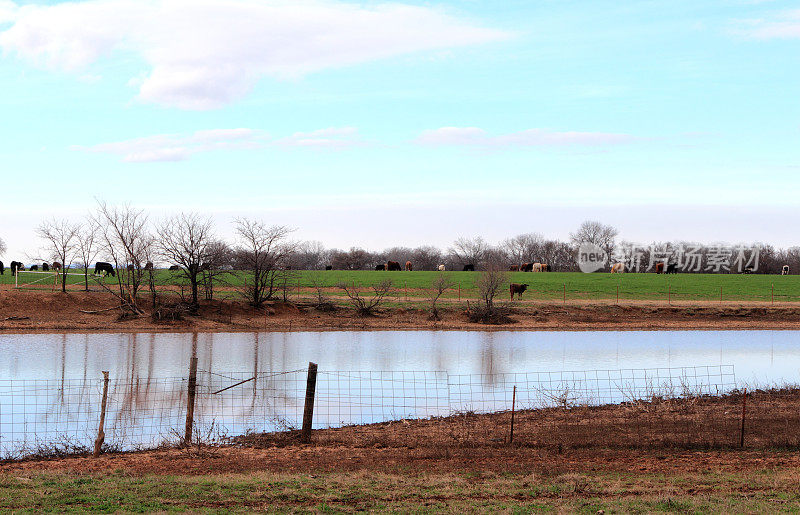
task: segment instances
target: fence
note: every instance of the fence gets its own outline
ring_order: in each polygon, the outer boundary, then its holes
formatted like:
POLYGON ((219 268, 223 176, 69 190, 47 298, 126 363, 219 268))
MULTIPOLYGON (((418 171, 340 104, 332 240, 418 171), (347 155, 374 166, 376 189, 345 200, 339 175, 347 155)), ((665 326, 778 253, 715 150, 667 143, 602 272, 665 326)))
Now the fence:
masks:
MULTIPOLYGON (((315 429, 400 420, 501 413, 504 417, 510 409, 527 410, 518 416, 518 438, 533 444, 568 440, 571 445, 602 444, 613 431, 628 436, 625 445, 732 442, 737 433, 739 399, 733 366, 490 374, 450 374, 439 371, 318 371, 312 421, 315 429)), ((306 398, 307 374, 304 369, 277 373, 222 373, 197 371, 195 388, 190 388, 191 376, 162 378, 112 378, 108 385, 103 448, 107 450, 150 449, 182 443, 187 435, 187 410, 193 440, 217 445, 239 441, 243 435, 285 431, 302 426, 306 398)), ((38 455, 55 455, 88 451, 97 436, 103 390, 103 378, 72 380, 0 380, 0 459, 38 455)), ((794 442, 795 410, 786 410, 781 396, 751 396, 752 419, 786 428, 784 443, 794 442)), ((490 432, 498 430, 490 415, 481 419, 490 432)), ((764 446, 775 439, 760 439, 764 446)))

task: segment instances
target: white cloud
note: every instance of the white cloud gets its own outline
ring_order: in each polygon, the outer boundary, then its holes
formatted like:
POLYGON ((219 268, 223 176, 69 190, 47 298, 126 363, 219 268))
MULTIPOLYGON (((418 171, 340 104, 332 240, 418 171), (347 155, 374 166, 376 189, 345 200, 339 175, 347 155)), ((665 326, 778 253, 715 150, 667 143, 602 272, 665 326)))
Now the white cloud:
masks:
POLYGON ((738 23, 738 27, 735 32, 738 34, 757 39, 796 39, 800 38, 800 9, 785 11, 770 19, 757 19, 743 20, 738 23))
POLYGON ((91 146, 75 146, 71 149, 93 153, 115 154, 121 156, 125 162, 149 162, 182 161, 187 159, 194 154, 223 149, 245 149, 260 148, 266 145, 266 135, 259 131, 245 128, 198 131, 189 136, 171 135, 157 135, 116 142, 99 144, 91 146))
POLYGON ((601 146, 632 143, 640 139, 631 135, 618 133, 564 131, 560 132, 547 129, 530 129, 518 132, 495 136, 489 135, 485 130, 475 127, 444 127, 437 129, 424 131, 416 140, 417 144, 436 146, 465 146, 498 147, 515 146, 519 147, 534 146, 601 146))
POLYGON ((51 5, 16 5, 6 0, 0 0, 0 23, 4 16, 14 23, 0 34, 0 48, 42 66, 78 73, 103 57, 114 52, 129 52, 142 58, 148 67, 146 75, 138 81, 139 98, 145 101, 187 109, 212 109, 241 98, 263 77, 294 78, 327 69, 352 65, 416 52, 444 49, 506 39, 509 33, 475 25, 436 8, 389 2, 379 4, 361 5, 334 0, 92 0, 51 5))
POLYGON ((361 146, 366 143, 358 137, 357 129, 353 127, 333 127, 309 132, 298 132, 288 137, 279 139, 272 143, 277 146, 296 147, 331 148, 336 149, 355 146, 361 146))

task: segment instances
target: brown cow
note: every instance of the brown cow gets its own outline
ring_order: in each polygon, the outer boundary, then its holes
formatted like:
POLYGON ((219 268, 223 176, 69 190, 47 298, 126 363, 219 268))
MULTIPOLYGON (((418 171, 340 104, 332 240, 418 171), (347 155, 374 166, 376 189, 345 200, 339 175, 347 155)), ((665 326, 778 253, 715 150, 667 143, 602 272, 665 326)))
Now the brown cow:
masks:
POLYGON ((399 262, 393 261, 388 261, 386 266, 386 270, 389 271, 402 271, 402 268, 399 262))
POLYGON ((53 262, 51 266, 51 269, 54 271, 59 271, 62 267, 61 263, 59 262, 53 262))
POLYGON ((528 286, 527 284, 523 284, 511 283, 510 286, 510 292, 512 302, 514 300, 514 294, 518 294, 518 297, 521 298, 521 296, 527 288, 528 286))
POLYGON ((532 263, 523 263, 520 267, 520 271, 525 272, 532 272, 534 264, 532 263))
POLYGON ((620 273, 624 273, 625 269, 623 263, 615 263, 611 268, 611 273, 613 274, 620 273))
POLYGON ((518 271, 520 270, 520 266, 518 265, 512 265, 509 267, 509 271, 518 271))
POLYGON ((412 263, 411 261, 407 261, 405 264, 405 270, 408 271, 412 271, 413 269, 412 263))
POLYGON ((664 270, 664 263, 662 262, 660 263, 656 263, 655 267, 657 275, 658 274, 662 274, 664 270))
POLYGON ((543 272, 550 272, 551 270, 551 268, 549 264, 542 263, 541 266, 542 273, 543 272))
POLYGON ((148 261, 145 265, 144 270, 153 270, 154 266, 153 263, 148 261))

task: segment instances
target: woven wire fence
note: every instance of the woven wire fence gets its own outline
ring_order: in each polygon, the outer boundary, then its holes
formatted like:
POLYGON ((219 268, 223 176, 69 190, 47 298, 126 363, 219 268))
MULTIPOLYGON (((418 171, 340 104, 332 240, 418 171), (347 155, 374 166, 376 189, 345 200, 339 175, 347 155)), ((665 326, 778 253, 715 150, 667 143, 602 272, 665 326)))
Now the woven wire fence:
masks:
MULTIPOLYGON (((515 399, 517 409, 563 409, 681 398, 696 398, 721 395, 737 390, 733 365, 697 367, 486 374, 450 374, 440 371, 320 371, 317 376, 313 428, 317 429, 409 419, 424 419, 464 413, 496 413, 510 410, 515 399)), ((98 432, 103 379, 76 380, 0 380, 0 459, 17 458, 31 455, 52 456, 90 451, 98 432)), ((205 443, 228 443, 245 434, 294 430, 302 425, 307 378, 305 369, 276 373, 217 373, 198 371, 192 424, 194 438, 205 443)), ((150 449, 180 444, 185 434, 188 398, 188 377, 146 378, 110 379, 107 401, 104 449, 111 450, 150 449)))

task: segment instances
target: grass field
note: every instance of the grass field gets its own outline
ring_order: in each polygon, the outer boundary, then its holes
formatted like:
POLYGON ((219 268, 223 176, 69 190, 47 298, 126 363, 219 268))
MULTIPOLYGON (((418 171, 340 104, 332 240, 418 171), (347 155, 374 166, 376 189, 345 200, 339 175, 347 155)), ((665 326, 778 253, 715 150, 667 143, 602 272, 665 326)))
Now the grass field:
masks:
MULTIPOLYGON (((529 288, 523 298, 529 300, 602 300, 619 300, 734 301, 794 302, 800 300, 800 275, 780 276, 776 275, 702 274, 657 275, 652 273, 624 274, 562 272, 540 273, 513 272, 508 274, 508 282, 529 284, 529 288)), ((398 272, 333 270, 329 271, 293 271, 286 282, 291 294, 296 294, 299 288, 303 294, 311 294, 315 284, 326 288, 331 295, 337 284, 343 282, 367 289, 387 278, 391 279, 397 291, 395 296, 405 296, 419 300, 427 296, 433 281, 441 273, 430 271, 398 272)), ((444 297, 466 299, 478 297, 474 282, 480 274, 473 272, 443 272, 452 279, 454 286, 444 297)), ((177 273, 159 269, 156 273, 156 281, 159 286, 179 284, 182 280, 177 273)), ((233 287, 242 283, 242 275, 227 274, 220 279, 221 286, 233 287)), ((46 276, 22 273, 21 282, 29 282, 46 276)), ((8 272, 0 278, 0 284, 14 284, 14 278, 8 272)), ((52 288, 53 280, 48 278, 37 283, 37 288, 52 288)), ((69 283, 83 283, 82 276, 69 276, 69 283)), ((508 298, 505 287, 500 298, 508 298)), ((106 282, 112 282, 114 278, 107 278, 106 282)))

